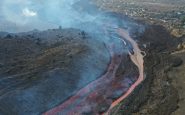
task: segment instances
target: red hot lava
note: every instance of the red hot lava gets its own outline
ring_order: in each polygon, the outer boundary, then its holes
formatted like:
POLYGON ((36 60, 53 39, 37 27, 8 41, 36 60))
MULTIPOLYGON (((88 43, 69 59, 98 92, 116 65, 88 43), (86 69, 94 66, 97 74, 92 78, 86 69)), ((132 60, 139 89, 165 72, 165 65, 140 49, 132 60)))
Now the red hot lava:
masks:
POLYGON ((117 78, 116 73, 121 63, 124 58, 123 52, 119 52, 115 50, 115 45, 114 43, 110 44, 107 44, 111 57, 111 61, 108 67, 107 71, 103 76, 87 85, 79 91, 73 96, 60 105, 42 114, 45 115, 80 115, 91 114, 93 115, 108 114, 112 111, 110 110, 117 105, 129 95, 135 88, 137 86, 142 82, 144 78, 143 75, 143 56, 137 44, 129 35, 126 31, 118 27, 115 31, 121 36, 122 36, 122 41, 125 45, 126 44, 124 40, 124 39, 131 43, 131 44, 133 48, 133 52, 129 52, 129 56, 132 61, 137 67, 139 71, 138 75, 132 76, 132 79, 131 79, 127 77, 123 77, 123 75, 118 77, 117 78))

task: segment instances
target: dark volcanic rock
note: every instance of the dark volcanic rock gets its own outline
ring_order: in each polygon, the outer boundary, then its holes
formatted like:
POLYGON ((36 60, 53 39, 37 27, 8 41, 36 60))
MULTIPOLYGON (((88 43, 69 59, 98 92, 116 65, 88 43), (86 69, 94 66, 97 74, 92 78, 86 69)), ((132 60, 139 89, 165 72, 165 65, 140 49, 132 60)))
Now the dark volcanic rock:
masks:
POLYGON ((125 100, 121 103, 123 104, 117 108, 114 109, 113 113, 117 115, 169 115, 175 110, 176 110, 178 102, 178 95, 177 91, 172 85, 166 71, 169 70, 165 68, 171 68, 172 66, 176 66, 182 63, 179 59, 175 59, 168 53, 172 51, 176 48, 178 42, 172 38, 168 32, 166 31, 164 27, 160 26, 149 26, 146 30, 143 35, 142 35, 138 38, 141 46, 142 48, 142 44, 146 45, 146 47, 142 49, 145 50, 147 54, 145 58, 144 57, 145 62, 144 64, 145 70, 145 74, 146 78, 141 85, 137 87, 135 91, 125 100))
POLYGON ((0 39, 0 63, 2 63, 0 70, 0 114, 7 115, 17 114, 22 115, 37 115, 59 104, 68 98, 81 88, 102 75, 107 67, 109 63, 110 57, 108 52, 103 42, 97 40, 92 38, 84 39, 84 35, 78 34, 82 31, 71 29, 63 30, 59 30, 50 30, 41 32, 37 31, 25 33, 15 34, 11 35, 11 38, 7 37, 0 39))
POLYGON ((146 30, 140 38, 143 38, 139 40, 141 41, 139 42, 146 44, 148 48, 148 50, 153 51, 148 53, 158 52, 168 52, 172 50, 174 50, 178 43, 178 41, 174 39, 173 38, 169 33, 163 26, 155 25, 150 25, 152 26, 148 26, 146 30))
MULTIPOLYGON (((62 103, 84 86, 101 76, 105 71, 110 60, 110 56, 103 42, 91 38, 84 33, 78 30, 70 29, 65 30, 59 29, 55 29, 41 32, 36 31, 11 35, 11 38, 7 37, 0 38, 0 64, 3 64, 0 68, 0 114, 10 115, 15 114, 32 114, 36 115, 46 111, 62 103)), ((126 99, 122 103, 119 107, 112 111, 115 115, 129 115, 133 114, 138 115, 170 115, 177 107, 178 95, 176 89, 171 84, 166 72, 169 68, 178 66, 183 62, 177 58, 172 58, 169 54, 176 46, 177 43, 162 26, 154 26, 148 26, 143 34, 138 37, 136 37, 141 48, 145 51, 147 55, 145 58, 145 74, 146 78, 140 86, 126 99)), ((123 57, 125 59, 119 68, 116 74, 118 81, 123 73, 129 78, 129 75, 134 76, 138 74, 136 70, 137 68, 129 63, 124 63, 129 61, 129 57, 123 57), (124 69, 129 68, 131 69, 124 69)), ((109 102, 105 102, 104 104, 99 106, 97 111, 101 113, 105 112, 109 106, 109 102)), ((119 91, 115 91, 117 92, 109 97, 112 99, 116 99, 121 95, 119 91)), ((126 82, 128 86, 137 79, 128 79, 126 82)), ((92 114, 92 110, 85 110, 84 115, 88 115, 92 114)), ((103 95, 102 91, 98 92, 103 95)))
POLYGON ((175 58, 173 58, 172 61, 172 65, 173 67, 177 67, 181 65, 182 65, 183 62, 181 58, 177 57, 175 58))

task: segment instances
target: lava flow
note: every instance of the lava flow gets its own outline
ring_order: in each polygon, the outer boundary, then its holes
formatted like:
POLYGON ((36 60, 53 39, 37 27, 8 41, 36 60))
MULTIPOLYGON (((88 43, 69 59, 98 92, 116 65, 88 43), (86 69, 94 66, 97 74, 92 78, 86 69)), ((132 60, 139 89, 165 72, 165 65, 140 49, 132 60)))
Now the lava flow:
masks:
MULTIPOLYGON (((135 83, 133 84, 132 85, 124 95, 123 95, 112 103, 109 109, 105 114, 109 114, 109 113, 113 107, 115 107, 117 105, 129 95, 136 87, 137 86, 144 80, 144 69, 143 65, 144 61, 143 58, 144 56, 140 53, 144 52, 140 50, 137 44, 129 35, 129 33, 127 33, 124 29, 118 28, 118 32, 120 36, 121 36, 127 40, 132 44, 133 48, 133 50, 134 54, 133 55, 130 51, 129 53, 130 57, 134 64, 138 67, 139 71, 139 77, 135 83)), ((122 38, 123 42, 126 42, 123 40, 122 38)))
POLYGON ((111 61, 106 72, 103 76, 87 85, 79 91, 73 96, 60 105, 42 114, 45 115, 73 115, 94 114, 92 115, 108 114, 112 111, 110 110, 117 105, 129 95, 135 88, 137 86, 142 82, 144 78, 143 75, 143 56, 137 44, 129 35, 125 30, 120 28, 115 28, 114 32, 121 36, 122 43, 126 44, 125 40, 131 44, 133 48, 132 51, 127 51, 129 52, 129 56, 132 61, 138 69, 138 73, 131 74, 132 77, 120 75, 119 76, 115 73, 117 72, 119 67, 123 61, 124 60, 129 61, 125 59, 127 59, 127 55, 123 55, 123 52, 121 48, 119 52, 116 48, 116 44, 112 43, 110 44, 106 44, 111 56, 111 61))

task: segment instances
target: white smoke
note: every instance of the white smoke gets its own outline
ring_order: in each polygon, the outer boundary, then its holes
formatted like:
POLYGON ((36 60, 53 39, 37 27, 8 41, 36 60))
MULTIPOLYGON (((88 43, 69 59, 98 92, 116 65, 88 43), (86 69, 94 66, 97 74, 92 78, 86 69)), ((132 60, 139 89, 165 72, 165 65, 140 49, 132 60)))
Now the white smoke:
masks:
POLYGON ((75 10, 72 6, 76 3, 80 1, 80 0, 31 0, 1 0, 0 3, 0 10, 1 18, 0 23, 1 29, 0 31, 6 30, 7 32, 7 28, 2 29, 8 24, 11 29, 15 27, 15 31, 19 30, 20 31, 27 31, 31 29, 46 29, 60 26, 67 27, 73 27, 71 26, 75 24, 73 23, 88 21, 92 20, 95 17, 90 15, 86 14, 85 15, 81 12, 75 10), (12 27, 10 25, 12 23, 12 27))
POLYGON ((37 16, 37 12, 32 11, 27 8, 26 8, 22 10, 23 15, 25 15, 27 17, 37 16))
MULTIPOLYGON (((98 30, 102 28, 102 23, 104 23, 104 19, 112 20, 112 22, 117 22, 117 20, 115 20, 114 16, 108 16, 103 14, 106 12, 101 12, 95 5, 91 5, 92 0, 1 0, 0 3, 0 31, 18 32, 23 31, 29 31, 35 29, 43 30, 55 28, 61 26, 64 28, 76 28, 84 30, 88 32, 101 32, 98 30)), ((124 24, 124 26, 128 26, 128 21, 124 20, 120 23, 124 24)))

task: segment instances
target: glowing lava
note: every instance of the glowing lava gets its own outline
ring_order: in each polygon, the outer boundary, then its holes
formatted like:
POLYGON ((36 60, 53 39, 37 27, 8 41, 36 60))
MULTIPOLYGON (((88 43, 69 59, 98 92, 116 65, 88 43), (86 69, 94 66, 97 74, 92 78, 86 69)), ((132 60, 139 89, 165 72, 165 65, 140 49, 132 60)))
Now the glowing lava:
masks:
POLYGON ((73 96, 60 105, 42 114, 45 115, 59 115, 57 114, 64 115, 81 115, 90 113, 94 115, 104 114, 108 114, 112 111, 110 110, 117 105, 129 95, 135 88, 137 86, 142 82, 144 78, 143 73, 143 56, 137 44, 129 35, 125 30, 120 28, 115 28, 115 32, 124 38, 120 39, 122 40, 124 44, 126 44, 124 40, 124 39, 130 43, 132 43, 131 44, 133 48, 133 52, 129 52, 129 55, 132 61, 137 67, 139 72, 137 75, 135 74, 132 75, 132 78, 120 76, 116 76, 116 73, 122 61, 122 59, 127 59, 124 56, 122 51, 117 51, 116 47, 114 43, 110 44, 107 44, 107 49, 108 47, 111 57, 111 61, 108 68, 106 73, 103 76, 87 85, 79 91, 73 96), (112 96, 119 92, 119 97, 116 97, 116 99, 112 99, 109 97, 114 97, 112 96), (105 113, 103 112, 108 111, 105 113))
MULTIPOLYGON (((121 36, 127 40, 132 44, 133 48, 134 54, 133 54, 129 52, 130 57, 134 64, 138 67, 139 71, 139 77, 137 81, 130 87, 126 93, 112 103, 109 109, 105 114, 109 114, 109 113, 113 107, 114 108, 117 105, 123 100, 131 94, 132 92, 136 87, 137 86, 144 80, 144 69, 143 65, 144 61, 143 58, 144 56, 140 53, 144 52, 140 50, 136 42, 130 37, 128 32, 123 29, 119 28, 118 27, 118 32, 120 36, 121 36)), ((123 42, 125 42, 124 39, 123 42)))

